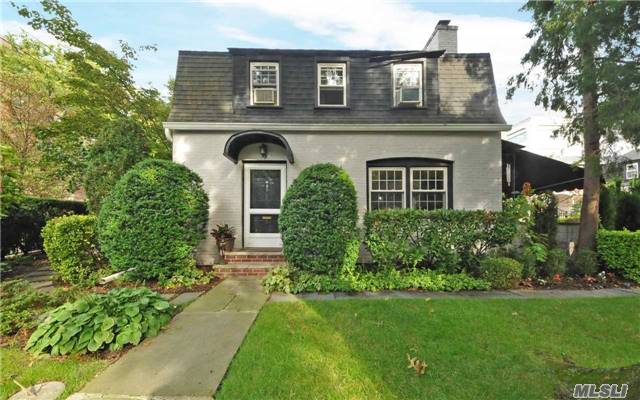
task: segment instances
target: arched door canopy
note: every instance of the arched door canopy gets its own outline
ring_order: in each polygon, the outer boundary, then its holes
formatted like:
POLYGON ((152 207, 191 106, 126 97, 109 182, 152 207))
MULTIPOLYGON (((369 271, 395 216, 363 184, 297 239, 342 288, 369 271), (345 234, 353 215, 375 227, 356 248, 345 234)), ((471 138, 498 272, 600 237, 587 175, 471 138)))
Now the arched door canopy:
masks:
POLYGON ((273 132, 258 130, 250 130, 248 131, 244 131, 233 134, 227 141, 225 145, 223 155, 236 164, 238 163, 238 157, 241 150, 248 145, 258 143, 271 143, 285 148, 287 160, 292 164, 294 163, 294 158, 293 153, 286 139, 280 134, 273 132))

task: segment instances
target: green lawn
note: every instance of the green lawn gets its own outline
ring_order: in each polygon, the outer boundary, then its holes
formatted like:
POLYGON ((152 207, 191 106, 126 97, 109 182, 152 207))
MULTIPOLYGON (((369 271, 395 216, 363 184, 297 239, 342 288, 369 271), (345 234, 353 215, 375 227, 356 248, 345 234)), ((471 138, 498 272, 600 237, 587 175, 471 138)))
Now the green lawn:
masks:
POLYGON ((640 298, 623 298, 559 300, 365 300, 325 301, 269 304, 264 307, 234 360, 215 399, 530 399, 560 398, 562 390, 586 379, 599 381, 594 383, 621 383, 625 380, 635 381, 627 398, 637 398, 640 385, 640 298), (429 365, 426 374, 419 376, 407 367, 406 353, 426 361, 429 365))
POLYGON ((88 356, 83 356, 60 358, 53 358, 44 356, 37 358, 16 347, 6 347, 0 349, 1 376, 0 391, 0 399, 4 400, 21 389, 13 382, 13 378, 25 387, 38 383, 55 380, 64 382, 66 386, 65 391, 61 397, 63 399, 77 391, 92 377, 107 366, 108 361, 88 356))

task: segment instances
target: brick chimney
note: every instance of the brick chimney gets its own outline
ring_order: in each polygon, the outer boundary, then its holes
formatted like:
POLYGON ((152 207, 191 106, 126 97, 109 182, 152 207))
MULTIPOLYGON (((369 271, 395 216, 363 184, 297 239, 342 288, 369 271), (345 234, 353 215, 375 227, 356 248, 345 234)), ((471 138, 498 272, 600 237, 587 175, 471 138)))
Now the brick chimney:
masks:
POLYGON ((447 53, 457 53, 457 32, 458 28, 457 26, 449 25, 450 20, 439 20, 432 34, 423 49, 425 51, 446 50, 447 53))

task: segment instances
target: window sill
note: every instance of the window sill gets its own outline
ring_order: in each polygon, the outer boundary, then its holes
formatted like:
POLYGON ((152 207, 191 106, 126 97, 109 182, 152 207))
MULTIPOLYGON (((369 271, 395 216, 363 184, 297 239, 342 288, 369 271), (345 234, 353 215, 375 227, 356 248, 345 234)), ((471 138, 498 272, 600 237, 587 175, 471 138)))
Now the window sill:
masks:
POLYGON ((398 106, 393 106, 389 109, 394 110, 425 110, 428 108, 427 107, 423 105, 419 106, 418 105, 414 106, 410 105, 402 105, 398 106))
POLYGON ((313 108, 316 110, 350 110, 350 107, 348 106, 321 106, 317 105, 313 108))
POLYGON ((249 105, 245 107, 248 109, 283 109, 283 107, 282 106, 264 105, 249 105))

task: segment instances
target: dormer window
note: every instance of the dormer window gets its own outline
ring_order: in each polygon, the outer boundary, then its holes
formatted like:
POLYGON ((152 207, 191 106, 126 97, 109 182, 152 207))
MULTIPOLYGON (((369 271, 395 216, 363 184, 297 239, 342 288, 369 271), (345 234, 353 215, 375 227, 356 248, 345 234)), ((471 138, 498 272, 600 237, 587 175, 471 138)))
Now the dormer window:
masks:
POLYGON ((625 178, 628 180, 637 179, 639 176, 639 162, 634 162, 636 163, 632 163, 626 164, 625 178))
POLYGON ((402 63, 393 65, 394 99, 394 105, 397 107, 402 107, 407 106, 411 107, 422 106, 422 63, 402 63))
POLYGON ((279 64, 276 62, 251 62, 250 65, 250 90, 250 104, 254 106, 279 106, 279 64))
POLYGON ((346 91, 347 69, 345 63, 318 63, 317 68, 318 96, 317 101, 318 107, 326 106, 335 107, 346 106, 346 91))

